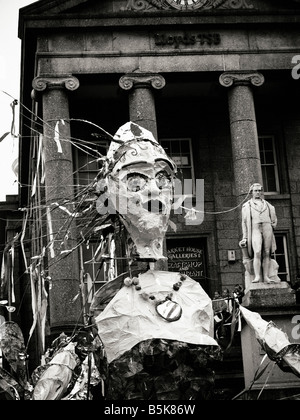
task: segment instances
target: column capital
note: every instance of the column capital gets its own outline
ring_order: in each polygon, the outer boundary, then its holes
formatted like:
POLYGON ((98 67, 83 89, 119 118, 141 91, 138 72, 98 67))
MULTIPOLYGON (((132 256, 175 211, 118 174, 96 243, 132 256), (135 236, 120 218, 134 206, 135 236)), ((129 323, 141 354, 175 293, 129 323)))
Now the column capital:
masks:
POLYGON ((249 85, 251 84, 258 87, 262 85, 264 82, 264 76, 260 73, 258 72, 240 71, 233 72, 235 71, 231 72, 226 72, 222 73, 219 79, 220 84, 225 87, 230 87, 234 85, 249 85))
POLYGON ((140 88, 142 87, 147 88, 151 87, 155 89, 162 89, 166 83, 164 77, 158 74, 146 73, 131 73, 123 76, 119 79, 119 84, 121 88, 125 90, 129 90, 133 88, 140 88))
POLYGON ((80 86, 79 80, 75 77, 71 75, 57 75, 59 76, 51 75, 44 75, 42 76, 38 76, 33 79, 32 84, 33 89, 32 94, 32 98, 36 100, 36 93, 45 91, 48 89, 66 89, 72 91, 76 90, 80 86))

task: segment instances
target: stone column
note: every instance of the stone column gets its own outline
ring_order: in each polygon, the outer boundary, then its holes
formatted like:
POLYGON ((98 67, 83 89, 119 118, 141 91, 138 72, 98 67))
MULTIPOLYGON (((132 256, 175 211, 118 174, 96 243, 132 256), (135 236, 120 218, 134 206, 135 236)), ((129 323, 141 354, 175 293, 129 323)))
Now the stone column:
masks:
POLYGON ((226 72, 221 75, 219 80, 222 86, 229 88, 228 95, 231 138, 236 195, 239 203, 249 191, 249 187, 255 182, 262 184, 262 175, 258 139, 256 119, 253 95, 252 86, 261 86, 264 82, 264 78, 262 74, 255 72, 226 72))
MULTIPOLYGON (((131 74, 127 74, 121 77, 119 81, 119 84, 121 88, 129 92, 129 107, 130 121, 134 122, 147 129, 152 133, 155 139, 158 139, 156 115, 154 94, 153 93, 153 89, 159 90, 165 86, 165 81, 164 77, 158 74, 133 73, 131 74)), ((154 263, 154 268, 157 270, 168 270, 167 261, 160 260, 154 263)), ((166 244, 164 244, 164 253, 166 256, 166 244)))
POLYGON ((78 322, 82 323, 82 303, 80 297, 74 300, 80 289, 79 260, 78 251, 76 247, 77 237, 74 219, 70 215, 74 210, 73 202, 74 194, 73 187, 74 183, 73 174, 72 146, 70 140, 69 108, 68 91, 74 91, 80 86, 77 78, 68 75, 57 77, 53 76, 49 77, 44 76, 36 77, 33 81, 34 96, 42 95, 43 119, 43 146, 45 170, 45 197, 47 209, 48 245, 48 274, 51 279, 49 294, 49 307, 51 335, 71 332, 78 322), (59 208, 58 205, 63 206, 66 210, 59 208))
POLYGON ((130 120, 151 131, 155 138, 157 139, 157 128, 155 104, 153 89, 162 89, 165 85, 165 79, 160 74, 154 74, 135 73, 131 74, 127 74, 121 77, 119 81, 119 84, 122 89, 129 91, 129 104, 130 120))
MULTIPOLYGON (((263 185, 258 139, 254 102, 253 97, 252 86, 261 86, 264 82, 264 78, 259 72, 225 72, 220 77, 221 86, 229 87, 228 95, 232 151, 236 194, 238 203, 242 202, 249 191, 249 188, 255 181, 263 185)), ((291 332, 291 310, 296 302, 293 292, 287 283, 283 282, 274 284, 258 283, 252 283, 245 273, 245 295, 242 302, 243 306, 248 307, 251 311, 260 313, 263 319, 275 322, 279 327, 283 325, 285 330, 291 332)), ((250 385, 254 375, 259 368, 261 361, 261 347, 255 335, 255 330, 245 323, 241 333, 241 343, 242 349, 245 381, 246 387, 250 385)), ((293 385, 294 375, 284 376, 281 370, 276 366, 267 385, 273 394, 278 389, 282 389, 283 384, 289 381, 293 385)), ((251 391, 255 394, 263 385, 266 379, 266 374, 255 383, 251 391)), ((241 230, 241 211, 239 224, 241 230)))
MULTIPOLYGON (((237 204, 241 204, 249 192, 249 187, 256 182, 263 184, 259 147, 256 119, 252 86, 261 86, 264 82, 264 78, 260 73, 254 72, 226 72, 221 75, 219 80, 221 85, 229 88, 228 93, 229 115, 230 121, 231 141, 233 164, 235 187, 235 192, 237 199, 237 204)), ((242 248, 243 258, 243 263, 246 269, 245 274, 245 286, 247 287, 251 281, 248 264, 249 256, 246 248, 242 248)), ((239 208, 238 219, 239 236, 242 240, 242 225, 241 208, 239 208)))

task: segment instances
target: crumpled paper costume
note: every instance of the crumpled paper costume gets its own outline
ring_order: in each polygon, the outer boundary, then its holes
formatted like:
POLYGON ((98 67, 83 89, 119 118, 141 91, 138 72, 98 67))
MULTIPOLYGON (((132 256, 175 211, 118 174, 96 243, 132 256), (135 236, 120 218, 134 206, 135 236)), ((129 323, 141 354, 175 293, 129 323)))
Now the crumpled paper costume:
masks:
POLYGON ((115 296, 101 313, 96 317, 96 321, 100 337, 103 342, 109 363, 142 341, 155 338, 174 340, 206 346, 219 346, 214 338, 213 323, 213 313, 211 300, 198 283, 187 276, 178 291, 173 290, 172 285, 180 280, 180 273, 150 270, 147 272, 139 275, 140 291, 136 290, 134 286, 128 287, 124 286, 115 296), (181 318, 174 322, 168 322, 156 313, 156 303, 164 301, 169 293, 173 292, 172 301, 178 302, 182 309, 181 318), (149 299, 145 300, 142 295, 146 293, 156 299, 149 299))

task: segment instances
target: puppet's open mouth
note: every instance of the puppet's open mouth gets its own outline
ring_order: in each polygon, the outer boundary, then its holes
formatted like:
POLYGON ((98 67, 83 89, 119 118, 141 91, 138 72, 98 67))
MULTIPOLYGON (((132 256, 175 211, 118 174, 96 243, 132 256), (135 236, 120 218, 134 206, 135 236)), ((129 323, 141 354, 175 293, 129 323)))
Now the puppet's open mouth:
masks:
POLYGON ((143 204, 143 208, 148 211, 152 213, 160 213, 160 214, 165 212, 165 206, 161 201, 157 200, 149 200, 143 204))

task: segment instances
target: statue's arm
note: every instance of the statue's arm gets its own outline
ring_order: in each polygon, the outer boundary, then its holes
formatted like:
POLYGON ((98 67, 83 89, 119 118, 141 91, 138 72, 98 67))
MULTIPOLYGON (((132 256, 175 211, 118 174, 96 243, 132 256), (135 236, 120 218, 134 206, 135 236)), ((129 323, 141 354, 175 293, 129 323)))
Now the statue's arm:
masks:
POLYGON ((271 224, 273 228, 276 228, 278 219, 277 220, 276 210, 275 212, 275 207, 271 206, 274 208, 272 208, 271 217, 271 224))
POLYGON ((244 206, 242 209, 242 232, 243 236, 242 241, 247 241, 248 237, 247 219, 247 208, 244 206))

